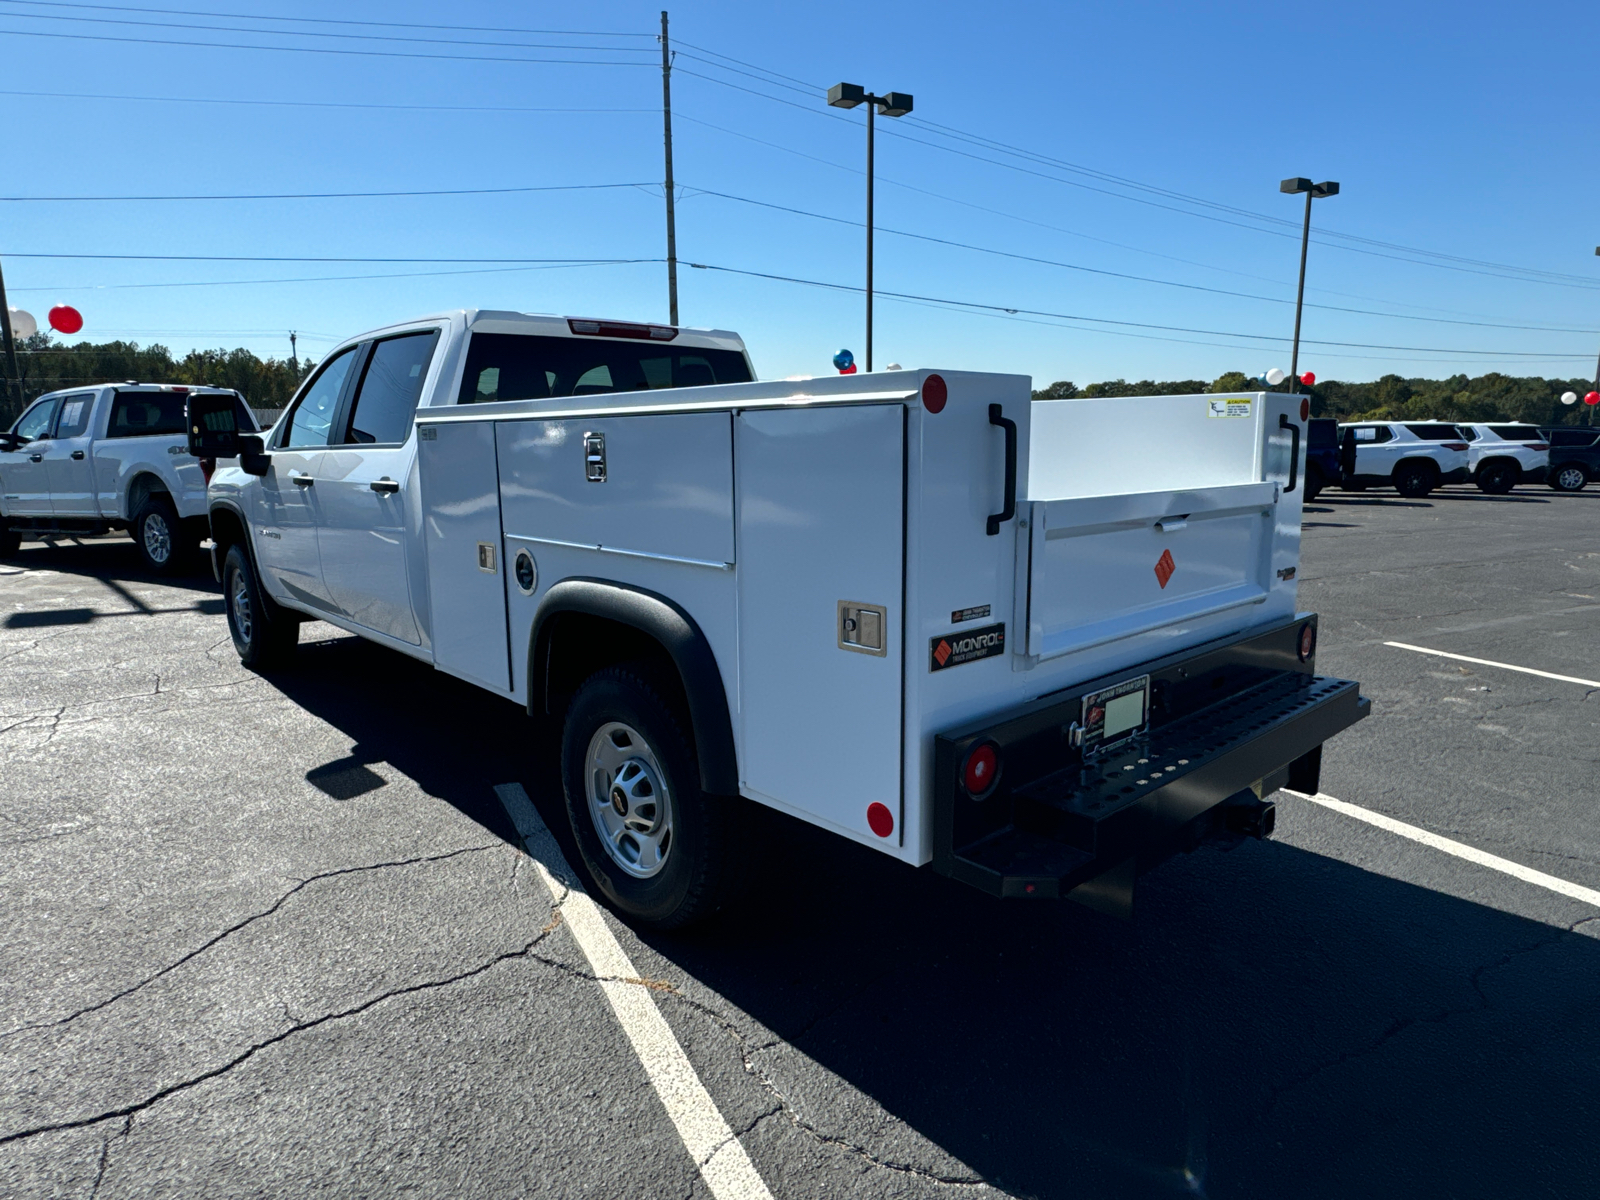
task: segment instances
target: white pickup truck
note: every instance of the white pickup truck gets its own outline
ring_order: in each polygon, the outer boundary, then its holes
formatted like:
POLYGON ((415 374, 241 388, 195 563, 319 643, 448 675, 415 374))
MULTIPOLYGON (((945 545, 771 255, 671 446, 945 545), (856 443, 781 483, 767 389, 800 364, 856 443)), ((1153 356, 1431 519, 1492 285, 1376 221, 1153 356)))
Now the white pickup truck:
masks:
POLYGON ((1033 401, 1027 376, 922 370, 756 383, 740 338, 726 332, 462 310, 376 330, 336 348, 264 440, 238 435, 225 402, 190 399, 191 451, 223 459, 209 489, 214 560, 234 641, 247 665, 282 664, 303 617, 318 617, 461 677, 559 723, 566 808, 586 873, 621 914, 644 925, 676 926, 715 907, 761 852, 748 839, 748 801, 776 808, 917 867, 927 865, 1001 897, 1071 897, 1108 912, 1130 913, 1135 876, 1180 849, 1271 832, 1276 787, 1317 791, 1322 742, 1368 713, 1356 683, 1314 675, 1317 617, 1296 612, 1306 401, 1284 394, 1033 401))
POLYGON ((231 399, 242 430, 255 431, 255 422, 239 393, 224 389, 129 383, 116 385, 95 385, 46 394, 35 401, 0 439, 0 556, 15 554, 23 538, 129 530, 146 567, 159 573, 179 569, 190 561, 207 532, 206 477, 209 467, 189 454, 185 430, 185 402, 191 393, 231 399))

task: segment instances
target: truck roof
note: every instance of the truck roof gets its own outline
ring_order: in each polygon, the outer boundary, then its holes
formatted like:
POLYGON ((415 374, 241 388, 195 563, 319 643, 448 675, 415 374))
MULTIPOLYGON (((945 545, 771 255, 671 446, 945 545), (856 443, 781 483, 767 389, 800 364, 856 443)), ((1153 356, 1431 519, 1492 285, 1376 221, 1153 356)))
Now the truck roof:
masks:
POLYGON ((653 340, 650 330, 664 331, 658 337, 662 344, 746 351, 745 343, 737 332, 727 330, 695 328, 612 318, 596 318, 520 312, 506 310, 459 309, 427 314, 367 331, 357 336, 341 340, 332 350, 390 332, 413 328, 421 322, 447 321, 463 325, 469 331, 569 337, 611 337, 632 340, 653 340), (640 332, 624 334, 607 334, 607 329, 632 329, 640 332), (581 327, 595 326, 593 331, 581 327))

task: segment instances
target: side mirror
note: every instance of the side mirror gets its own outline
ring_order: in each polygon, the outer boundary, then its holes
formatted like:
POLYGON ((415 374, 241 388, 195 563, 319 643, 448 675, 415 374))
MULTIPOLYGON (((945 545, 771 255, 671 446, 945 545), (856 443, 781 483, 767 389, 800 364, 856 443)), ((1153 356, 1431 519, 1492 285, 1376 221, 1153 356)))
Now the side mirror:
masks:
POLYGON ((6 432, 0 432, 0 451, 14 451, 19 448, 22 443, 21 439, 15 434, 8 431, 6 432))
POLYGON ((242 449, 233 394, 192 394, 187 398, 186 415, 189 453, 198 458, 238 458, 242 449))
POLYGON ((240 468, 247 473, 261 478, 267 474, 271 461, 271 454, 264 452, 264 441, 260 436, 249 434, 240 436, 240 468))

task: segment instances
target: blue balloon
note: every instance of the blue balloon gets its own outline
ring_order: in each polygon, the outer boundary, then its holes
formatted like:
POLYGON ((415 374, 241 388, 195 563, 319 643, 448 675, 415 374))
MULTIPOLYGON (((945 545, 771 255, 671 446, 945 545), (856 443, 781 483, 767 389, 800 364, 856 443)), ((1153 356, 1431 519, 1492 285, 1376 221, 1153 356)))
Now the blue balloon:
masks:
POLYGON ((841 349, 838 353, 833 356, 832 362, 835 367, 841 371, 853 364, 854 360, 853 353, 847 349, 841 349))

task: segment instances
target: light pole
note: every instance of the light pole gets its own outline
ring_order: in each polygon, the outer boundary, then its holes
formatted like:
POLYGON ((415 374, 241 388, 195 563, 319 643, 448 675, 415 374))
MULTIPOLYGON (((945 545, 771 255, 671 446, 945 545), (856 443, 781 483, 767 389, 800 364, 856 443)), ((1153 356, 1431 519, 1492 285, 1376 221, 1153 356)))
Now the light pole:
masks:
POLYGON ((1280 184, 1280 192, 1287 194, 1305 193, 1306 197, 1295 320, 1291 368, 1291 392, 1297 393, 1299 384, 1298 365, 1298 350, 1300 338, 1304 286, 1312 203, 1313 198, 1325 198, 1339 194, 1340 184, 1331 181, 1313 184, 1310 179, 1297 177, 1283 180, 1280 184))
POLYGON ((852 108, 863 103, 869 104, 867 119, 866 224, 866 309, 865 370, 872 371, 873 315, 873 255, 874 139, 874 113, 898 118, 912 111, 913 98, 910 94, 893 92, 880 96, 867 93, 859 85, 840 83, 829 89, 827 102, 833 107, 852 108))

